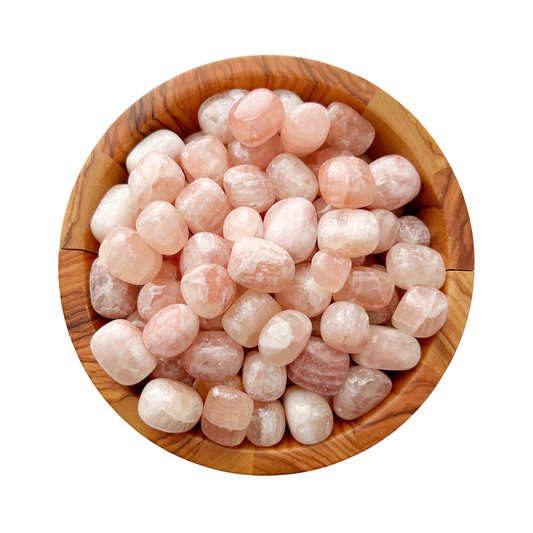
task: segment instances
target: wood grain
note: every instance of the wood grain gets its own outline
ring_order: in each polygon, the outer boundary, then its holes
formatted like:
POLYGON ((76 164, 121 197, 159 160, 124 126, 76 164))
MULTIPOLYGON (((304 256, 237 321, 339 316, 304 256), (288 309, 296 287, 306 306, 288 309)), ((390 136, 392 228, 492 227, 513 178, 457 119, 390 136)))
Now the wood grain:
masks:
POLYGON ((228 472, 259 475, 286 474, 311 470, 339 462, 366 450, 394 431, 417 410, 434 388, 451 361, 464 329, 472 296, 474 256, 473 242, 468 212, 458 183, 445 157, 430 135, 408 111, 389 95, 365 80, 335 67, 307 59, 282 56, 254 56, 226 60, 206 65, 177 76, 151 91, 122 114, 102 137, 84 165, 72 192, 64 218, 59 257, 59 279, 62 303, 68 330, 81 363, 97 388, 115 411, 142 435, 173 454, 199 464, 228 472), (89 345, 92 334, 109 320, 98 316, 91 307, 88 286, 89 270, 99 246, 90 231, 90 219, 101 198, 111 186, 126 181, 125 159, 130 150, 147 135, 159 129, 169 128, 183 137, 198 130, 197 113, 201 102, 215 93, 233 88, 253 89, 259 87, 291 89, 305 100, 328 104, 334 101, 346 103, 360 112, 372 122, 376 130, 376 139, 368 154, 374 158, 395 152, 411 160, 421 175, 423 191, 409 209, 426 221, 432 236, 432 246, 442 254, 449 272, 443 290, 449 299, 450 311, 446 324, 433 338, 421 340, 423 356, 418 366, 407 372, 390 373, 393 383, 392 392, 379 406, 356 421, 347 422, 337 418, 333 433, 327 440, 314 446, 301 446, 287 433, 275 448, 260 449, 247 441, 235 448, 226 448, 206 440, 199 427, 182 435, 169 435, 146 426, 137 415, 137 404, 144 382, 132 387, 124 387, 114 382, 94 360, 89 345))

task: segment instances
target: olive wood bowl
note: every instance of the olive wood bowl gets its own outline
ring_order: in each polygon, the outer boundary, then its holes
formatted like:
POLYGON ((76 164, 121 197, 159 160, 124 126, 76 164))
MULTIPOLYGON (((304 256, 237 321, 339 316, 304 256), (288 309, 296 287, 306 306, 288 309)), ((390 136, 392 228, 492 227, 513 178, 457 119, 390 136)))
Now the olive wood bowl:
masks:
POLYGON ((64 218, 59 253, 59 281, 62 305, 69 334, 82 365, 98 390, 116 412, 142 435, 173 454, 203 466, 234 473, 261 475, 284 474, 308 471, 333 464, 362 452, 391 434, 417 410, 433 390, 451 361, 463 333, 469 310, 473 287, 474 252, 470 221, 461 189, 445 157, 431 136, 412 114, 392 97, 371 83, 353 74, 324 63, 290 56, 252 56, 224 60, 199 67, 179 75, 149 92, 123 113, 104 134, 85 162, 72 191, 64 218), (128 154, 146 135, 160 129, 172 129, 182 138, 199 130, 197 117, 200 104, 207 98, 219 92, 234 88, 253 89, 260 87, 290 89, 304 100, 328 105, 334 101, 342 102, 354 108, 372 123, 376 131, 375 140, 367 154, 373 159, 389 154, 400 154, 412 162, 422 178, 421 194, 408 206, 408 212, 421 218, 429 228, 432 240, 431 246, 443 255, 448 276, 442 290, 448 298, 449 310, 447 322, 437 334, 427 339, 420 339, 422 354, 419 364, 407 372, 388 372, 393 382, 392 391, 386 399, 365 415, 353 421, 345 421, 336 416, 333 432, 325 441, 312 446, 300 445, 287 431, 280 444, 269 448, 256 447, 246 439, 237 447, 224 447, 205 439, 199 425, 184 434, 168 434, 143 424, 137 412, 138 397, 146 380, 133 387, 122 386, 112 380, 95 361, 90 349, 90 340, 93 333, 110 320, 98 316, 91 306, 89 294, 89 271, 100 246, 90 232, 90 220, 100 200, 111 186, 128 181, 125 161, 128 154))

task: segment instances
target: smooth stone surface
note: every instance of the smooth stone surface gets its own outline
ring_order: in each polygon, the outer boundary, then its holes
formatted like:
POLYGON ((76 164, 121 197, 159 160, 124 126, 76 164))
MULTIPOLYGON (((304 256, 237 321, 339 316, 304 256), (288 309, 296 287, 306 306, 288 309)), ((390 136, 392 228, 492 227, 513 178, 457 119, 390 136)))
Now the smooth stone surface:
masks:
POLYGON ((387 251, 396 243, 400 226, 400 221, 391 211, 384 209, 375 209, 370 212, 376 216, 379 226, 379 240, 377 245, 373 252, 375 254, 381 253, 387 251))
POLYGON ((209 392, 214 386, 221 385, 236 389, 244 392, 244 389, 241 376, 237 374, 229 379, 219 381, 195 379, 194 382, 193 387, 201 396, 203 401, 205 401, 209 392))
POLYGON ((230 166, 245 165, 251 165, 256 167, 263 171, 265 171, 272 160, 282 152, 280 137, 276 134, 265 142, 255 147, 245 146, 236 139, 227 146, 227 150, 230 163, 230 166))
POLYGON ((421 220, 414 216, 403 216, 399 218, 399 229, 396 243, 405 243, 418 244, 426 246, 430 246, 431 236, 428 227, 421 220))
POLYGON ((311 267, 313 276, 318 285, 327 292, 334 293, 338 291, 342 288, 351 272, 352 264, 350 259, 344 255, 329 249, 324 249, 315 254, 311 262, 311 267))
POLYGON ((164 378, 185 383, 187 385, 192 386, 194 382, 194 378, 187 373, 185 369, 180 355, 169 358, 157 358, 157 366, 150 375, 150 379, 160 378, 164 378))
POLYGON ((390 321, 398 305, 400 300, 398 292, 395 287, 393 295, 389 303, 384 307, 380 309, 373 311, 367 311, 369 318, 369 325, 378 325, 383 324, 390 321))
POLYGON ((126 168, 130 174, 144 156, 151 152, 159 152, 169 157, 178 164, 180 161, 180 155, 184 145, 183 141, 175 132, 168 130, 159 130, 150 134, 141 141, 130 153, 126 159, 126 168))
POLYGON ((222 319, 223 315, 218 316, 213 318, 207 319, 203 317, 199 317, 200 326, 200 330, 207 331, 223 331, 222 323, 222 319))
POLYGON ((254 400, 254 408, 250 425, 247 430, 246 437, 251 443, 261 447, 275 446, 284 436, 286 424, 284 408, 280 401, 276 400, 268 402, 258 401, 254 400))
POLYGON ((283 153, 271 159, 266 170, 266 174, 273 186, 277 200, 297 197, 301 197, 313 202, 317 195, 319 188, 317 178, 302 160, 291 154, 283 153))
POLYGON ((287 372, 285 366, 281 366, 273 365, 265 361, 258 352, 254 350, 247 353, 244 359, 242 370, 242 378, 245 391, 253 400, 264 401, 272 401, 281 397, 285 391, 287 379, 287 372))
POLYGON ((292 111, 296 107, 304 103, 302 99, 295 93, 289 90, 283 89, 279 89, 272 92, 280 99, 286 115, 292 111))
POLYGON ((317 213, 318 220, 319 220, 327 213, 336 209, 328 204, 327 203, 322 197, 318 197, 313 203, 313 205, 317 213))
POLYGON ((231 254, 231 249, 222 237, 213 233, 205 232, 199 232, 192 236, 187 242, 182 250, 179 261, 180 274, 184 275, 190 268, 205 263, 213 263, 226 268, 231 254))
MULTIPOLYGON (((250 207, 243 206, 235 209, 229 213, 224 221, 223 230, 223 237, 231 248, 236 240, 245 237, 263 238, 263 221, 260 214, 254 209, 250 207)), ((228 258, 229 261, 229 253, 228 258)))
POLYGON ((156 279, 162 279, 181 280, 181 274, 179 270, 179 261, 175 260, 163 260, 162 266, 158 274, 157 273, 156 279))
POLYGON ((169 305, 178 304, 185 304, 185 300, 182 296, 180 282, 176 280, 170 280, 157 278, 142 287, 137 298, 137 309, 143 320, 146 322, 152 318, 158 312, 169 305))
POLYGON ((90 348, 96 360, 107 374, 118 383, 125 386, 130 386, 138 383, 148 376, 155 369, 157 362, 156 356, 150 353, 143 343, 143 335, 139 329, 127 320, 117 319, 106 324, 94 333, 91 339, 90 348))
POLYGON ((127 320, 135 326, 142 332, 143 331, 146 324, 146 322, 142 317, 137 310, 135 310, 128 316, 126 320, 127 320))
POLYGON ((197 131, 199 132, 195 132, 187 136, 184 140, 184 144, 187 144, 192 141, 198 138, 206 135, 206 133, 202 131, 197 131))
POLYGON ((222 142, 216 137, 209 135, 205 135, 192 140, 186 144, 181 153, 181 164, 189 182, 204 178, 213 180, 222 188, 223 177, 230 164, 226 148, 222 142))
POLYGON ((303 158, 303 161, 307 167, 311 170, 318 180, 319 174, 319 170, 323 163, 335 157, 343 156, 354 157, 352 153, 346 150, 339 149, 335 148, 319 148, 319 149, 303 158))
POLYGON ((363 308, 356 304, 349 302, 337 302, 330 305, 323 313, 320 326, 321 336, 325 343, 334 348, 342 352, 347 352, 351 353, 360 351, 367 343, 369 336, 369 321, 368 316, 363 308))
POLYGON ((256 167, 251 165, 239 165, 229 169, 224 175, 223 181, 224 189, 231 204, 234 208, 245 206, 255 209, 258 213, 262 213, 268 210, 275 202, 275 193, 274 188, 270 180, 263 171, 256 167))

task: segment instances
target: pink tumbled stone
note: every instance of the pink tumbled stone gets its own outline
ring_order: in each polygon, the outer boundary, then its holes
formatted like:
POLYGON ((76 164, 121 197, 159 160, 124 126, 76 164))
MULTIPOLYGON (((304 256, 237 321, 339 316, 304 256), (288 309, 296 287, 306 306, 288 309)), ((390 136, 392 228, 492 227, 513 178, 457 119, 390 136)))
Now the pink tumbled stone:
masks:
POLYGON ((349 369, 347 377, 340 389, 333 398, 333 411, 341 418, 347 420, 353 420, 363 415, 368 412, 381 402, 389 393, 392 387, 392 383, 389 377, 379 370, 366 368, 359 366, 354 366, 349 369))
POLYGON ((268 210, 264 218, 263 229, 263 236, 264 240, 276 243, 289 253, 296 264, 307 258, 315 246, 317 234, 317 215, 312 203, 306 199, 297 197, 279 201, 268 210))
POLYGON ((254 401, 254 408, 251 421, 246 434, 247 439, 256 446, 265 447, 273 446, 279 442, 284 436, 286 424, 284 408, 280 401, 276 400, 268 402, 254 401))
POLYGON ((429 230, 427 226, 421 220, 414 216, 403 216, 399 218, 399 229, 396 243, 405 243, 418 244, 426 246, 430 245, 431 238, 429 230))
POLYGON ((231 254, 231 249, 223 238, 213 233, 205 232, 199 232, 192 236, 185 245, 180 256, 179 263, 180 272, 183 275, 192 267, 205 263, 213 263, 226 268, 231 254))
POLYGON ((242 206, 250 207, 261 213, 265 211, 275 203, 275 194, 274 187, 265 173, 257 167, 250 165, 240 165, 230 168, 224 175, 223 183, 225 191, 232 206, 235 208, 242 206))
POLYGON ((319 174, 319 170, 323 163, 335 157, 343 156, 354 157, 352 153, 348 151, 335 148, 321 148, 306 156, 303 160, 305 164, 313 173, 318 180, 319 174))
POLYGON ((228 214, 224 222, 223 229, 223 235, 229 246, 233 246, 234 242, 239 239, 245 237, 250 237, 263 238, 263 221, 260 214, 254 209, 250 207, 243 206, 235 209, 228 214))
POLYGON ((258 351, 253 350, 247 353, 244 359, 242 374, 243 384, 246 392, 252 399, 260 401, 271 401, 280 398, 283 394, 286 387, 287 375, 286 366, 273 365, 265 361, 260 355, 258 351))
POLYGON ((281 292, 289 287, 293 279, 295 270, 294 262, 288 252, 277 244, 256 238, 247 237, 237 240, 233 246, 227 269, 230 276, 236 283, 253 290, 271 293, 281 292))
MULTIPOLYGON (((378 325, 383 324, 390 321, 392 317, 394 312, 398 305, 400 300, 397 289, 395 287, 392 297, 390 301, 387 305, 380 309, 373 311, 366 311, 369 317, 369 321, 370 325, 378 325)), ((376 265, 372 268, 377 267, 382 265, 376 265)))
POLYGON ((184 218, 191 232, 194 234, 201 232, 210 232, 221 236, 222 232, 223 222, 228 213, 233 209, 222 188, 210 179, 204 178, 195 180, 183 190, 176 199, 175 205, 184 218))
POLYGON ((223 331, 200 332, 191 345, 181 356, 184 368, 189 375, 201 380, 210 380, 217 381, 229 379, 236 375, 239 371, 243 363, 244 355, 243 347, 239 344, 223 331))
POLYGON ((396 286, 406 290, 413 285, 427 285, 432 286, 438 289, 444 284, 446 277, 446 270, 442 256, 436 251, 426 246, 418 244, 401 243, 393 246, 388 252, 386 258, 386 267, 388 272, 392 277, 396 286))
POLYGON ((272 365, 282 366, 291 363, 301 353, 310 337, 312 329, 312 325, 310 320, 307 316, 300 312, 295 310, 285 310, 274 315, 265 325, 261 331, 258 342, 258 349, 261 356, 264 361, 272 365))
POLYGON ((327 345, 322 339, 315 337, 311 337, 303 350, 294 361, 287 366, 287 374, 292 382, 304 388, 323 395, 332 395, 336 393, 345 381, 350 364, 350 357, 348 353, 337 350, 327 345))
POLYGON ((283 404, 285 411, 288 427, 291 434, 295 440, 302 444, 311 445, 316 444, 326 439, 332 433, 334 421, 332 411, 325 397, 319 394, 295 385, 288 387, 283 397, 283 404))
POLYGON ((330 119, 327 111, 325 107, 316 103, 309 102, 300 105, 293 109, 285 118, 281 131, 281 140, 284 151, 300 157, 307 155, 318 149, 325 141, 329 131, 330 125, 330 119))
POLYGON ((312 273, 315 280, 319 286, 328 292, 333 293, 338 291, 342 288, 349 276, 352 266, 351 260, 342 254, 333 250, 325 249, 318 252, 313 258, 311 263, 312 273))
POLYGON ((364 309, 359 305, 349 302, 342 301, 333 303, 324 311, 321 321, 321 337, 328 345, 340 351, 352 353, 357 352, 363 348, 367 342, 369 334, 369 321, 368 316, 364 309))
POLYGON ((251 290, 248 290, 238 298, 223 316, 222 323, 224 330, 236 341, 241 345, 248 348, 252 348, 257 346, 262 329, 273 316, 282 310, 280 306, 272 297, 265 293, 251 290))
POLYGON ((142 287, 137 298, 137 309, 142 318, 146 322, 162 309, 170 305, 181 303, 186 304, 181 292, 180 282, 176 280, 159 279, 157 278, 142 287))
POLYGON ((275 95, 279 98, 283 106, 285 113, 286 114, 290 113, 294 108, 304 103, 302 99, 298 95, 293 92, 289 90, 282 89, 278 89, 273 91, 275 95))
POLYGON ((145 155, 151 152, 158 152, 167 156, 177 163, 180 161, 180 156, 184 143, 180 137, 175 133, 169 130, 158 130, 144 138, 130 153, 126 159, 126 168, 130 174, 145 155))
POLYGON ((280 304, 283 309, 294 309, 300 311, 310 318, 318 315, 324 311, 331 301, 331 293, 325 290, 317 284, 313 276, 311 264, 307 263, 301 263, 296 266, 294 278, 290 286, 284 291, 280 292, 275 295, 276 301, 280 304))
POLYGON ((285 113, 283 106, 279 98, 271 91, 265 88, 260 88, 252 91, 243 97, 234 105, 229 114, 229 125, 232 133, 241 143, 247 146, 255 147, 265 142, 277 133, 283 124, 285 113))
POLYGON ((417 339, 409 335, 392 327, 376 325, 371 325, 369 329, 368 341, 364 347, 354 351, 351 355, 354 362, 364 367, 385 370, 407 370, 412 368, 418 364, 421 356, 421 349, 417 339))
POLYGON ((206 437, 219 444, 226 446, 235 446, 240 444, 244 440, 249 425, 251 421, 254 404, 253 400, 245 393, 235 389, 225 386, 217 385, 210 390, 205 402, 201 422, 202 430, 206 437))
POLYGON ((335 301, 349 301, 359 305, 368 311, 374 311, 382 308, 389 304, 394 292, 394 282, 391 276, 386 272, 368 267, 361 266, 352 268, 347 280, 343 287, 332 296, 335 301))
POLYGON ((260 170, 265 171, 271 161, 282 152, 280 137, 276 134, 264 143, 255 147, 245 146, 236 139, 228 145, 227 150, 231 166, 244 165, 252 165, 259 168, 260 170))
POLYGON ((146 324, 146 321, 145 321, 137 310, 134 310, 127 318, 127 320, 135 326, 142 332, 143 331, 146 324))
POLYGON ((230 129, 228 120, 229 114, 234 104, 250 91, 242 89, 230 89, 216 94, 205 100, 201 105, 199 109, 198 116, 199 123, 203 133, 217 137, 223 144, 227 144, 233 141, 235 138, 230 129))
POLYGON ((187 144, 192 141, 198 138, 206 135, 206 133, 202 131, 197 131, 199 132, 195 132, 187 136, 184 140, 184 144, 187 144))
POLYGON ((414 285, 409 288, 399 303, 392 317, 392 323, 395 328, 415 337, 420 338, 426 338, 435 334, 444 324, 446 320, 448 308, 448 304, 446 296, 436 288, 422 285, 414 285))
POLYGON ((189 142, 183 149, 181 155, 181 164, 190 183, 202 178, 214 180, 221 187, 224 174, 229 167, 229 161, 226 149, 222 142, 217 137, 206 135, 197 138, 189 142))
POLYGON ((320 197, 313 202, 313 205, 317 213, 318 220, 320 220, 324 214, 336 209, 328 204, 327 203, 322 197, 320 197))
POLYGON ((358 156, 364 153, 371 145, 375 136, 375 130, 371 123, 357 112, 345 104, 338 102, 333 102, 327 108, 331 123, 328 135, 325 144, 330 147, 348 150, 354 155, 358 156))
POLYGON ((99 257, 104 268, 123 281, 136 285, 142 285, 154 279, 162 265, 162 255, 151 249, 137 232, 129 228, 116 228, 105 237, 99 249, 99 257))
POLYGON ((327 248, 334 250, 350 258, 361 257, 372 253, 379 241, 379 225, 376 217, 371 212, 361 209, 337 209, 324 214, 321 218, 318 224, 317 236, 318 246, 320 250, 327 248))
POLYGON ((198 317, 188 306, 181 304, 174 304, 164 308, 153 316, 147 323, 143 332, 143 340, 146 347, 152 354, 158 357, 173 357, 182 353, 190 346, 198 334, 199 328, 199 321, 198 317))
POLYGON ((201 396, 203 401, 205 401, 210 390, 217 385, 221 385, 236 389, 244 392, 244 389, 241 376, 237 374, 229 379, 219 381, 195 379, 194 382, 193 387, 201 396))
POLYGON ((157 365, 153 372, 149 375, 151 379, 160 378, 165 378, 185 383, 186 385, 192 386, 194 382, 194 378, 187 373, 183 365, 181 355, 169 358, 157 358, 157 365))
POLYGON ((127 283, 118 278, 105 269, 100 259, 96 258, 91 267, 89 279, 89 287, 91 303, 94 310, 100 315, 111 319, 124 318, 128 317, 136 308, 138 290, 137 286, 127 283))
POLYGON ((179 270, 179 261, 175 260, 163 260, 162 266, 158 274, 157 273, 156 279, 162 279, 181 280, 181 274, 179 270))
POLYGON ((193 428, 202 416, 203 404, 199 394, 191 387, 181 382, 163 378, 158 378, 149 382, 144 388, 139 398, 138 409, 140 418, 149 426, 168 433, 183 433, 193 428))
POLYGON ((148 376, 154 369, 157 363, 156 357, 150 353, 143 343, 143 335, 139 329, 127 320, 117 319, 106 324, 94 333, 91 339, 90 348, 96 360, 108 375, 119 384, 126 386, 130 386, 138 383, 148 376))
POLYGON ((379 241, 373 253, 377 254, 389 250, 396 242, 400 226, 400 221, 392 212, 385 209, 375 209, 371 211, 377 218, 379 226, 379 241))
POLYGON ((273 186, 275 191, 276 199, 285 199, 295 197, 302 197, 312 202, 316 197, 318 193, 318 182, 315 176, 306 165, 298 157, 286 153, 282 153, 271 160, 266 170, 266 174, 273 186))
POLYGON ((200 326, 200 330, 207 331, 223 331, 222 323, 222 319, 223 315, 218 316, 213 318, 208 319, 203 317, 199 317, 200 326))
POLYGON ((139 207, 144 208, 149 204, 157 200, 162 200, 168 202, 173 203, 185 186, 185 177, 181 168, 176 162, 166 155, 158 152, 151 152, 145 155, 130 174, 128 180, 128 184, 132 198, 138 202, 139 207))
POLYGON ((420 177, 414 166, 404 157, 397 155, 386 155, 376 160, 369 165, 371 171, 374 177, 377 189, 375 199, 369 207, 371 209, 387 209, 392 210, 404 206, 416 197, 420 191, 421 187, 421 182, 420 177))

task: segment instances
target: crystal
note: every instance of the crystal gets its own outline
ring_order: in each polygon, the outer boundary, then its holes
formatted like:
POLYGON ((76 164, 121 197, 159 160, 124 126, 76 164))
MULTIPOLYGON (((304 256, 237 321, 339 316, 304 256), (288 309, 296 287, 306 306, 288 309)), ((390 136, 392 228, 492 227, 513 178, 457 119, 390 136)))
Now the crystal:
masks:
POLYGON ((159 152, 169 157, 177 163, 180 161, 180 156, 184 143, 177 134, 169 130, 158 130, 144 138, 130 153, 126 159, 126 167, 129 173, 131 173, 144 156, 151 152, 159 152))
POLYGON ((193 388, 178 381, 164 378, 157 378, 149 382, 142 391, 139 399, 138 410, 140 418, 149 426, 167 433, 183 433, 193 428, 200 419, 203 408, 203 404, 199 394, 193 388))
POLYGON ((169 358, 157 358, 157 365, 153 372, 150 375, 150 379, 161 378, 165 378, 182 382, 190 386, 194 383, 194 378, 187 373, 183 365, 181 355, 169 358))
POLYGON ((360 351, 366 345, 369 335, 369 320, 366 311, 359 305, 349 302, 342 301, 331 304, 324 312, 321 321, 321 337, 328 345, 342 352, 347 352, 352 353, 360 351))
POLYGON ((326 399, 322 395, 302 388, 302 387, 295 385, 288 387, 283 397, 283 404, 289 430, 294 439, 302 444, 311 445, 316 444, 326 439, 331 433, 333 429, 333 416, 332 411, 326 399))
POLYGON ((210 390, 215 386, 219 385, 223 385, 244 392, 244 389, 241 376, 237 374, 228 379, 219 381, 195 379, 193 387, 201 396, 204 403, 210 390))
POLYGON ((213 233, 205 232, 199 232, 192 236, 185 245, 180 256, 179 265, 182 276, 192 267, 205 263, 213 263, 226 268, 231 254, 231 249, 223 238, 213 233))
POLYGON ((224 222, 223 229, 224 238, 228 246, 232 247, 235 241, 244 237, 250 237, 263 238, 263 221, 260 214, 254 209, 246 206, 242 206, 235 209, 228 214, 224 222))
POLYGON ((445 324, 448 308, 448 304, 446 296, 440 291, 433 287, 421 285, 414 285, 409 288, 400 301, 392 317, 392 323, 395 328, 415 337, 420 338, 426 338, 435 334, 445 324))
POLYGON ((229 167, 230 164, 226 148, 222 142, 216 137, 209 135, 204 135, 189 142, 183 149, 181 155, 181 164, 189 182, 202 178, 214 180, 221 188, 224 174, 229 167))
POLYGON ((229 114, 229 125, 232 133, 241 143, 247 146, 255 147, 265 142, 277 133, 283 124, 285 113, 283 106, 279 98, 271 91, 265 88, 260 88, 252 91, 241 98, 232 108, 229 114))
POLYGON ((176 280, 159 279, 157 278, 142 287, 137 298, 137 309, 142 318, 146 322, 162 309, 170 305, 181 303, 185 305, 185 301, 182 295, 180 282, 176 280))
POLYGON ((200 330, 207 331, 223 331, 222 323, 222 319, 223 315, 218 316, 213 318, 206 319, 208 318, 200 317, 199 316, 200 330))
POLYGON ((312 259, 311 266, 313 276, 318 285, 326 291, 332 293, 339 291, 344 285, 350 274, 352 266, 351 260, 347 257, 340 253, 330 249, 325 249, 318 252, 312 259))
POLYGON ((275 193, 274 188, 270 180, 263 171, 256 167, 251 165, 239 165, 229 169, 224 175, 223 183, 226 194, 232 206, 235 208, 242 206, 250 207, 261 213, 265 211, 275 203, 275 193))
POLYGON ((392 327, 377 325, 373 325, 369 327, 369 335, 367 344, 362 349, 356 350, 351 354, 354 362, 364 367, 385 370, 392 370, 401 371, 410 369, 417 365, 421 356, 421 349, 417 339, 409 335, 392 327))
POLYGON ((435 250, 423 245, 418 244, 400 243, 393 246, 388 252, 386 258, 386 267, 388 272, 392 277, 396 286, 406 290, 413 285, 429 285, 438 289, 444 284, 446 276, 446 270, 442 256, 435 250))
POLYGON ((421 220, 414 216, 403 216, 399 218, 399 230, 396 243, 407 243, 418 244, 426 246, 430 245, 431 236, 428 227, 421 220))
POLYGON ((282 152, 280 137, 276 134, 264 143, 255 147, 245 146, 236 139, 228 145, 227 150, 231 166, 244 165, 252 165, 259 168, 260 170, 265 171, 271 161, 282 152))
POLYGON ((302 99, 298 95, 293 92, 289 90, 283 89, 279 89, 273 91, 275 95, 279 98, 283 106, 286 115, 292 111, 296 107, 304 103, 302 99))
POLYGON ((377 217, 379 228, 379 240, 377 245, 373 252, 375 254, 387 251, 396 243, 400 226, 400 221, 391 211, 384 209, 375 209, 370 211, 377 217))
POLYGON ((245 355, 242 371, 243 384, 245 391, 253 400, 264 401, 271 401, 280 398, 283 394, 286 388, 287 374, 286 367, 274 365, 267 362, 263 359, 258 351, 252 350, 245 355))
POLYGON ((376 325, 383 324, 390 321, 393 315, 393 314, 399 303, 399 296, 396 287, 393 292, 393 296, 388 304, 382 308, 374 311, 367 311, 369 318, 369 324, 376 325))
POLYGON ((156 277, 156 279, 162 279, 181 280, 181 274, 179 270, 179 261, 173 260, 163 260, 162 266, 159 272, 156 277))
POLYGON ((286 424, 284 408, 280 401, 276 400, 268 402, 258 401, 254 400, 254 407, 251 422, 247 430, 246 437, 251 443, 257 446, 264 447, 274 446, 283 438, 285 431, 286 424))
POLYGON ((324 214, 336 209, 328 204, 327 203, 322 197, 320 197, 314 201, 313 205, 317 213, 318 220, 320 220, 324 214))
POLYGON ((127 318, 127 320, 135 326, 142 332, 143 331, 146 324, 146 322, 142 317, 137 310, 134 310, 127 318))
POLYGON ((347 377, 340 389, 333 398, 333 411, 341 418, 347 420, 353 420, 367 413, 382 401, 389 393, 392 387, 392 382, 388 376, 379 370, 366 368, 359 366, 353 366, 349 369, 347 377))
POLYGON ((350 157, 354 157, 352 153, 348 151, 335 148, 320 148, 314 152, 304 157, 303 161, 307 167, 311 170, 318 180, 319 174, 319 170, 323 163, 335 157, 344 156, 350 157))
POLYGON ((106 324, 94 333, 91 339, 90 348, 96 360, 104 370, 113 380, 122 385, 129 386, 139 383, 153 371, 157 363, 156 357, 150 353, 143 343, 143 335, 139 329, 128 321, 123 319, 117 319, 106 324))

